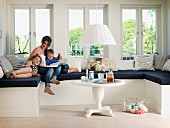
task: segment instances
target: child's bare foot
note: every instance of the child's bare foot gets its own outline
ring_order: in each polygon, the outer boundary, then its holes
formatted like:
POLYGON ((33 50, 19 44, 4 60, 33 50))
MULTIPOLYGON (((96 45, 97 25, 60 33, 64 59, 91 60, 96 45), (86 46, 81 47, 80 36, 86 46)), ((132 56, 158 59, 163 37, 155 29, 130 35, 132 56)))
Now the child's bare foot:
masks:
POLYGON ((10 71, 9 76, 11 79, 15 79, 16 77, 16 76, 15 72, 11 72, 10 71))
POLYGON ((70 68, 72 69, 68 69, 68 73, 78 72, 78 69, 76 68, 70 68))
POLYGON ((52 83, 57 85, 60 84, 60 81, 59 81, 54 78, 53 78, 49 81, 52 83))
POLYGON ((78 72, 78 70, 79 69, 75 68, 75 72, 78 72))
POLYGON ((52 91, 49 86, 46 86, 44 90, 44 92, 50 94, 51 95, 55 95, 52 91))

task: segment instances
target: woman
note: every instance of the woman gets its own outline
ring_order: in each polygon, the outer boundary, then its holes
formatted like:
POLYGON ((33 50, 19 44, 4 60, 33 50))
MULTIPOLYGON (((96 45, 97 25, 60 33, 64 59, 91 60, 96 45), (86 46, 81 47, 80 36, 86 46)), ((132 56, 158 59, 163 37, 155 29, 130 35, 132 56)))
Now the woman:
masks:
POLYGON ((36 47, 31 53, 28 59, 29 61, 34 55, 38 54, 39 55, 43 54, 41 55, 46 55, 47 48, 51 45, 52 40, 49 36, 45 36, 42 38, 41 45, 41 46, 36 47))
MULTIPOLYGON (((41 46, 36 47, 32 52, 29 57, 28 60, 30 60, 34 55, 39 54, 37 55, 42 55, 46 56, 47 54, 47 49, 51 44, 52 40, 51 37, 47 36, 45 36, 42 38, 41 45, 41 46)), ((43 75, 44 77, 45 75, 45 83, 46 85, 47 81, 50 81, 52 83, 56 84, 56 85, 61 83, 59 81, 55 79, 55 80, 50 78, 47 72, 48 70, 48 68, 40 68, 39 70, 39 74, 43 75)), ((58 67, 56 71, 56 74, 59 75, 61 71, 61 67, 58 67)), ((52 94, 50 87, 49 89, 46 89, 45 92, 49 94, 52 94)))

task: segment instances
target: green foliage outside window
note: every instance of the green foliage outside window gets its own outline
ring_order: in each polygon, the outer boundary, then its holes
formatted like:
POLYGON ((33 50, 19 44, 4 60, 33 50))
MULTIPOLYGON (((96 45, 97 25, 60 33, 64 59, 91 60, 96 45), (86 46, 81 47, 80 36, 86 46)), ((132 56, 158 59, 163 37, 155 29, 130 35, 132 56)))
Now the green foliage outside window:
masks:
POLYGON ((90 56, 96 56, 94 55, 99 54, 103 55, 103 46, 101 45, 94 45, 90 47, 90 56))
POLYGON ((123 56, 132 56, 136 54, 136 24, 135 20, 131 19, 132 20, 128 20, 124 22, 123 23, 123 56))
POLYGON ((80 46, 79 41, 80 43, 80 39, 81 37, 83 32, 83 28, 75 28, 77 29, 73 29, 69 31, 69 45, 70 49, 69 54, 72 56, 82 56, 83 54, 83 50, 80 46))
MULTIPOLYGON (((136 21, 131 19, 132 20, 128 20, 124 22, 123 23, 123 56, 131 56, 136 55, 136 21)), ((149 54, 156 52, 156 29, 152 26, 147 26, 144 22, 142 27, 143 29, 143 53, 144 55, 149 54)))

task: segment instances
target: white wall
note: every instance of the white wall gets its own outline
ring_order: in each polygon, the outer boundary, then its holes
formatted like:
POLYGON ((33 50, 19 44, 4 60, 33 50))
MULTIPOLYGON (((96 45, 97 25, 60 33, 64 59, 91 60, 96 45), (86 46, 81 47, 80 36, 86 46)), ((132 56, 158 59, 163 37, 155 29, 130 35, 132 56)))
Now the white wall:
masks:
MULTIPOLYGON (((161 18, 162 20, 161 25, 162 31, 160 34, 164 37, 159 41, 163 43, 162 44, 159 49, 159 53, 166 54, 167 52, 167 24, 166 16, 167 18, 166 11, 167 13, 166 6, 166 0, 118 0, 98 0, 98 4, 104 4, 108 5, 108 25, 116 41, 116 46, 110 46, 108 49, 109 57, 114 57, 118 63, 123 63, 120 59, 121 55, 121 45, 120 41, 121 37, 120 32, 121 32, 120 7, 121 4, 132 5, 130 4, 145 5, 160 5, 163 7, 161 11, 161 14, 163 14, 161 18)), ((26 1, 28 0, 8 0, 6 8, 7 6, 8 13, 6 14, 9 14, 10 8, 10 4, 53 4, 54 6, 54 40, 53 38, 54 47, 55 51, 59 52, 63 54, 63 57, 68 57, 67 51, 68 37, 68 11, 67 9, 68 5, 72 4, 74 5, 79 4, 83 5, 88 4, 95 4, 95 0, 47 0, 49 1, 45 0, 38 1, 32 0, 26 1)), ((170 43, 170 38, 168 38, 168 39, 170 43)), ((169 1, 168 4, 170 4, 169 1)), ((9 29, 8 32, 9 34, 9 29)))
POLYGON ((167 13, 168 21, 167 19, 168 31, 168 54, 170 54, 170 0, 167 0, 167 13))

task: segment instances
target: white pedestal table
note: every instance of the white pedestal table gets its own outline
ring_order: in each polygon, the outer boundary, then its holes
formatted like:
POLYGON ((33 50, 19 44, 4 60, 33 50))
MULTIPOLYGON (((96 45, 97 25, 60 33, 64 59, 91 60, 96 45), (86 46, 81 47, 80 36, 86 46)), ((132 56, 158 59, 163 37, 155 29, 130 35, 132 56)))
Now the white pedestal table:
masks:
POLYGON ((116 79, 115 82, 109 83, 108 84, 105 79, 105 82, 98 82, 97 78, 96 80, 90 81, 88 81, 76 80, 73 81, 73 85, 78 85, 87 87, 91 87, 92 88, 93 96, 93 97, 96 102, 96 106, 91 108, 89 108, 85 110, 86 112, 85 117, 89 117, 94 113, 98 113, 103 115, 114 116, 113 112, 112 111, 109 106, 102 106, 102 101, 104 97, 105 89, 107 87, 114 87, 123 85, 126 83, 122 80, 120 80, 116 79))

